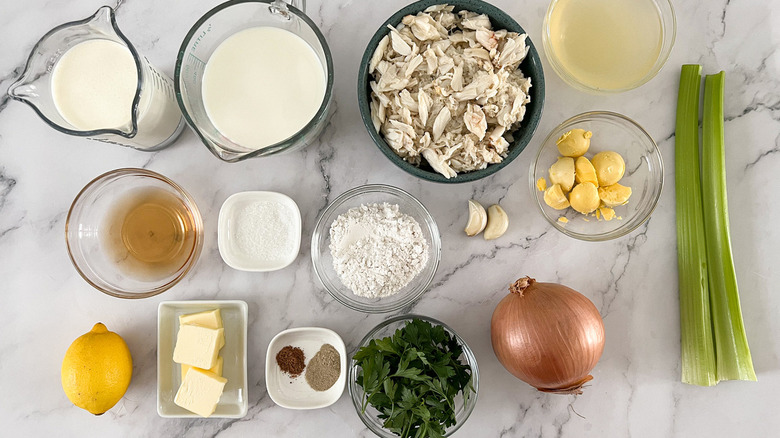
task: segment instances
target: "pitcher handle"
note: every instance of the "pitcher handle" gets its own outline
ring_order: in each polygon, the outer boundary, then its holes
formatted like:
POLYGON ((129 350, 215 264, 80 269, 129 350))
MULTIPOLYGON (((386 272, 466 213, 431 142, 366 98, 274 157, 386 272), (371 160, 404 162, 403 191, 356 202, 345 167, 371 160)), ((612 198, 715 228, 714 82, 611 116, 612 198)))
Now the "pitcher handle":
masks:
POLYGON ((289 11, 287 8, 288 3, 294 7, 298 9, 304 13, 306 12, 306 0, 274 0, 271 4, 270 8, 271 12, 282 16, 288 19, 289 11))

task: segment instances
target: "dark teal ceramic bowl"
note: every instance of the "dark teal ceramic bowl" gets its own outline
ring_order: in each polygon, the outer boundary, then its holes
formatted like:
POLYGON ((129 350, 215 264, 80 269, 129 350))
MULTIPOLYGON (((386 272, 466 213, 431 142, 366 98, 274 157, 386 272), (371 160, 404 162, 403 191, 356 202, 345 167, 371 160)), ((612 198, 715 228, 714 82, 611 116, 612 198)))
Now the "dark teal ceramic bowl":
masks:
POLYGON ((544 103, 545 85, 542 65, 537 51, 530 37, 526 39, 529 49, 528 55, 519 67, 527 77, 531 77, 532 85, 530 92, 531 100, 526 107, 526 113, 520 127, 512 132, 514 139, 510 144, 508 156, 500 163, 490 164, 485 169, 464 173, 460 173, 455 177, 448 179, 431 168, 424 159, 419 167, 407 162, 397 155, 385 141, 380 133, 375 130, 371 120, 370 105, 370 83, 371 77, 368 72, 369 62, 380 40, 389 32, 387 25, 397 26, 406 15, 419 13, 430 6, 445 3, 453 5, 456 12, 464 9, 474 12, 487 15, 490 19, 494 29, 506 29, 513 32, 526 33, 522 27, 507 14, 493 5, 480 0, 420 0, 401 9, 384 22, 370 40, 362 58, 359 69, 357 90, 359 109, 364 125, 373 141, 386 157, 397 166, 416 177, 429 181, 444 183, 461 183, 475 181, 493 174, 507 165, 521 153, 530 141, 541 118, 544 103))

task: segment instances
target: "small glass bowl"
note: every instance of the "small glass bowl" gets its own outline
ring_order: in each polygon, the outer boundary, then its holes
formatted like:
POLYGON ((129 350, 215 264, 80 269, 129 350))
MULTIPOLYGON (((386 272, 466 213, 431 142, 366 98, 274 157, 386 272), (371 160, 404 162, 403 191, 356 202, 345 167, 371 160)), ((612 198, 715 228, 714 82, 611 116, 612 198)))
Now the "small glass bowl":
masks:
MULTIPOLYGON (((390 336, 397 330, 413 319, 419 319, 433 324, 442 326, 448 333, 452 335, 463 348, 462 360, 470 367, 472 372, 471 383, 473 390, 465 398, 462 392, 454 400, 456 423, 448 429, 443 436, 447 437, 452 435, 466 422, 476 405, 478 393, 479 373, 476 357, 463 339, 451 328, 442 322, 430 317, 411 314, 407 314, 394 317, 386 320, 375 327, 362 339, 352 356, 361 348, 367 345, 373 339, 378 339, 390 336)), ((379 412, 369 405, 363 413, 362 406, 364 394, 363 388, 357 384, 357 375, 358 369, 357 362, 350 358, 349 372, 347 385, 353 404, 360 419, 373 433, 382 438, 394 438, 398 436, 384 428, 381 421, 378 417, 379 412)))
POLYGON ((426 208, 415 198, 407 192, 392 186, 378 184, 360 186, 347 191, 339 196, 320 214, 314 229, 311 246, 311 254, 314 270, 317 277, 328 292, 338 301, 351 309, 367 313, 383 313, 397 310, 414 302, 430 286, 439 263, 441 252, 441 243, 438 228, 433 218, 426 208), (333 266, 333 260, 330 249, 330 226, 337 217, 352 208, 371 203, 387 203, 399 205, 400 211, 413 217, 420 225, 423 234, 428 243, 428 262, 421 272, 396 294, 381 298, 364 298, 355 294, 343 284, 333 266))
POLYGON ((91 285, 102 292, 115 297, 133 299, 150 297, 161 293, 178 283, 189 271, 199 258, 203 244, 203 224, 201 216, 193 198, 179 185, 162 175, 145 169, 123 168, 107 172, 99 176, 86 185, 75 198, 67 216, 65 231, 67 248, 72 262, 79 274, 91 285), (185 248, 190 252, 180 266, 171 266, 169 272, 156 272, 153 279, 121 269, 119 261, 105 248, 106 224, 107 217, 114 210, 116 203, 132 192, 144 188, 161 189, 171 194, 181 202, 188 215, 187 221, 192 228, 192 241, 191 248, 185 248))
POLYGON ((647 74, 636 82, 626 87, 610 89, 596 87, 590 84, 583 82, 568 71, 559 60, 552 46, 550 25, 551 17, 556 7, 560 4, 562 0, 551 0, 544 18, 542 33, 542 43, 545 54, 552 68, 564 82, 576 89, 595 94, 604 94, 619 93, 634 89, 646 83, 656 76, 668 59, 675 42, 677 25, 674 9, 670 0, 651 0, 658 11, 658 17, 661 27, 661 46, 657 59, 647 74))
POLYGON ((552 130, 542 144, 536 157, 530 168, 529 179, 531 194, 544 217, 557 229, 568 236, 587 241, 604 241, 624 236, 637 228, 649 218, 655 207, 662 191, 664 178, 663 163, 659 149, 650 135, 636 122, 621 114, 603 111, 594 111, 580 114, 568 119, 552 130), (590 147, 586 155, 589 159, 597 152, 611 150, 619 153, 624 158, 626 169, 625 174, 619 183, 632 188, 632 194, 627 204, 614 208, 617 217, 609 221, 599 220, 595 217, 583 215, 571 208, 556 210, 548 206, 543 199, 544 192, 537 190, 536 181, 543 176, 550 186, 548 171, 551 165, 555 163, 560 155, 555 142, 563 133, 575 128, 593 131, 590 147), (563 223, 557 219, 565 216, 569 222, 563 223))

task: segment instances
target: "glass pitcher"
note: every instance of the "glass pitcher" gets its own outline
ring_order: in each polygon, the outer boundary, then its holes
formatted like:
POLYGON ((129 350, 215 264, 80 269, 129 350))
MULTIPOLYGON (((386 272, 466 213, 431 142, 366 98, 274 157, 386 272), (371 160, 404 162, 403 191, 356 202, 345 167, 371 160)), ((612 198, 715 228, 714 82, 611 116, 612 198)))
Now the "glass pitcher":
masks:
POLYGON ((83 20, 63 24, 53 29, 43 36, 33 49, 29 57, 24 71, 20 78, 9 87, 8 94, 11 98, 29 104, 46 123, 61 132, 103 142, 126 146, 145 151, 159 150, 171 144, 181 133, 185 124, 177 104, 171 79, 153 67, 147 59, 140 54, 117 27, 114 10, 108 6, 103 6, 92 16, 83 20), (63 116, 57 106, 53 92, 54 67, 67 51, 79 44, 91 40, 110 40, 127 48, 132 56, 136 66, 138 82, 127 122, 123 125, 90 130, 80 130, 63 116))
POLYGON ((280 0, 232 0, 217 6, 197 21, 187 34, 180 48, 175 66, 174 83, 178 102, 185 119, 209 150, 217 157, 228 162, 235 162, 253 157, 265 156, 299 149, 315 140, 327 124, 332 97, 333 83, 333 64, 331 54, 324 37, 313 21, 305 13, 305 0, 290 1, 286 3, 280 0), (322 64, 326 82, 323 100, 314 117, 299 131, 283 141, 257 149, 250 149, 234 142, 219 132, 207 115, 203 100, 202 81, 207 62, 217 47, 228 37, 242 30, 260 26, 267 26, 279 28, 289 31, 301 38, 312 48, 322 64))

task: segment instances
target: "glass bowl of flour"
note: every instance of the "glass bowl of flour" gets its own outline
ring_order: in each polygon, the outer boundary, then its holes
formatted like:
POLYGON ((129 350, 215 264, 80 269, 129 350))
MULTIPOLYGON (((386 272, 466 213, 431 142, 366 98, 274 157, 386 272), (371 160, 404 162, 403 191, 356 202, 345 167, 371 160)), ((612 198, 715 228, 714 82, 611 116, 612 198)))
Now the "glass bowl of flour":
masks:
POLYGON ((337 197, 320 215, 315 226, 311 246, 313 265, 317 278, 334 299, 351 309, 367 313, 382 313, 395 311, 410 304, 420 297, 430 286, 440 261, 441 243, 437 225, 428 210, 414 197, 401 189, 386 185, 364 185, 352 189, 337 197))

